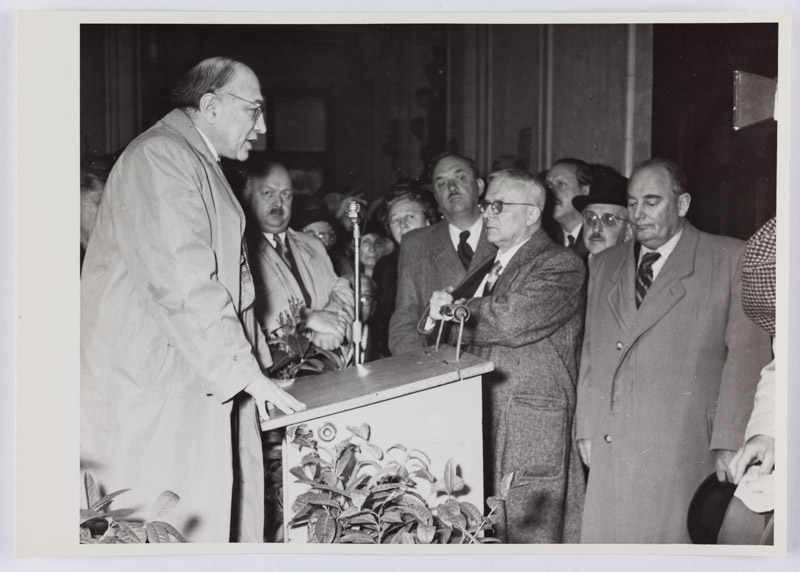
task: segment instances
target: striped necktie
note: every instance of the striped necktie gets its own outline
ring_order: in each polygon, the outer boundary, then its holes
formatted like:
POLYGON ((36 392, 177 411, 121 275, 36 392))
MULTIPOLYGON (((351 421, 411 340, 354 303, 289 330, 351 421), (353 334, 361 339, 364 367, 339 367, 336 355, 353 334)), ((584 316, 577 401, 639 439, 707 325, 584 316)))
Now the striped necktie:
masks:
POLYGON ((636 280, 636 307, 639 308, 653 280, 653 272, 652 265, 662 256, 657 252, 648 252, 643 255, 637 271, 636 280))

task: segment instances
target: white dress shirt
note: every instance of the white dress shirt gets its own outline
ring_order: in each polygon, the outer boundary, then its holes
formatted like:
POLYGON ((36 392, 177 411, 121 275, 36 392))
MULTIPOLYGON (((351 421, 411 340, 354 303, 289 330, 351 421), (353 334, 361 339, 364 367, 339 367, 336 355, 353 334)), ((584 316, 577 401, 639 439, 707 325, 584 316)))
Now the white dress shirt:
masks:
MULTIPOLYGON (((503 274, 508 264, 514 255, 530 238, 529 236, 528 238, 516 245, 511 247, 506 251, 502 253, 498 251, 495 258, 495 262, 500 262, 501 266, 500 272, 497 275, 498 277, 503 274)), ((484 277, 477 289, 474 297, 481 297, 491 273, 490 270, 484 277)))
POLYGON ((644 253, 653 252, 657 252, 661 255, 651 266, 653 274, 653 283, 674 249, 678 242, 682 233, 682 229, 665 243, 665 244, 654 250, 650 249, 643 245, 641 245, 641 250, 637 264, 637 270, 644 253))
MULTIPOLYGON (((481 233, 483 226, 483 218, 481 215, 477 220, 468 230, 470 234, 466 241, 472 249, 473 253, 476 252, 481 233)), ((448 224, 448 227, 451 241, 455 249, 458 250, 458 246, 460 242, 460 235, 462 231, 452 224, 448 224)))

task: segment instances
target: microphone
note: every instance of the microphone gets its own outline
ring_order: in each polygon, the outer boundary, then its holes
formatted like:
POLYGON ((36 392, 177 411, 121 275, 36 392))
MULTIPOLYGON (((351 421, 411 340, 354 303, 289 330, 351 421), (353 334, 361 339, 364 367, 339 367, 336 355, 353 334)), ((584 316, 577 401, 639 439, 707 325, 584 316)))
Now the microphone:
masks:
POLYGON ((458 321, 467 321, 470 317, 471 313, 468 307, 462 304, 445 304, 440 309, 440 313, 444 319, 451 318, 458 321))
POLYGON ((346 213, 347 217, 356 225, 358 222, 359 215, 361 208, 361 204, 357 201, 353 200, 348 203, 346 213))

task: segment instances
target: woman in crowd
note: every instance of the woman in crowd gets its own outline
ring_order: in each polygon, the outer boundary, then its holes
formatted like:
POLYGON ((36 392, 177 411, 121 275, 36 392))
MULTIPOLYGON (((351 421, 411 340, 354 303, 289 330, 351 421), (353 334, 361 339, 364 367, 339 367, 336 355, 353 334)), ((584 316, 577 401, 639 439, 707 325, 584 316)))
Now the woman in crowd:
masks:
POLYGON ((404 235, 412 230, 430 225, 438 219, 438 213, 435 202, 428 192, 409 186, 400 186, 390 191, 385 198, 386 204, 382 217, 383 226, 398 246, 389 254, 378 261, 372 276, 376 284, 377 301, 371 324, 380 355, 384 357, 391 355, 388 348, 388 331, 390 318, 394 311, 398 276, 399 246, 404 235))

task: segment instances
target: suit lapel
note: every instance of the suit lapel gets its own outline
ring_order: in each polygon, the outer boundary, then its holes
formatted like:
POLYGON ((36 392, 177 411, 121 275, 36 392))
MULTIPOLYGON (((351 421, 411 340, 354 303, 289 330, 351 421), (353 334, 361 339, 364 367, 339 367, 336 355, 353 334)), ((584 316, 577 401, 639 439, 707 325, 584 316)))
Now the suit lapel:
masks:
MULTIPOLYGON (((682 281, 694 272, 694 263, 699 234, 697 230, 687 222, 684 227, 681 238, 648 291, 639 309, 635 311, 635 316, 625 348, 620 358, 620 364, 627 353, 640 337, 662 319, 685 295, 686 291, 682 281)), ((631 299, 634 295, 634 278, 631 277, 629 290, 631 299)))
POLYGON ((633 244, 631 241, 626 247, 625 255, 618 261, 616 269, 610 273, 610 278, 613 283, 607 298, 610 308, 622 331, 627 331, 630 325, 634 321, 636 312, 635 301, 635 258, 633 250, 633 244))
POLYGON ((447 276, 452 276, 460 279, 464 276, 465 271, 456 251, 450 239, 448 225, 447 221, 442 221, 437 229, 432 241, 433 255, 432 257, 437 274, 447 276))

